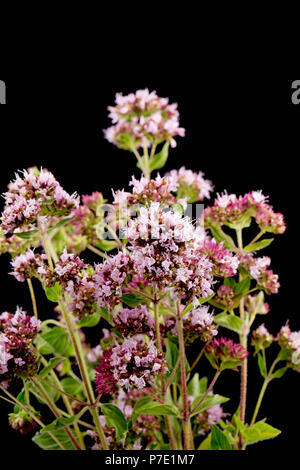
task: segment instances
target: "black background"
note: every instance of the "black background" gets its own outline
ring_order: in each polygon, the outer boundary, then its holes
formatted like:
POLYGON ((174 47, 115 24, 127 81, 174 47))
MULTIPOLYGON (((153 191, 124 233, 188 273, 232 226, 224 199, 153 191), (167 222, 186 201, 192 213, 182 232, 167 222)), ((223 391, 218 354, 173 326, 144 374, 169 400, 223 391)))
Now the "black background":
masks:
MULTIPOLYGON (((177 138, 178 147, 171 151, 165 171, 184 165, 196 171, 202 170, 214 184, 216 192, 227 191, 242 194, 253 189, 261 189, 268 195, 275 210, 284 213, 287 224, 286 234, 277 236, 272 246, 263 253, 272 257, 272 269, 280 275, 281 288, 279 294, 269 297, 271 312, 262 320, 274 335, 289 318, 292 330, 300 330, 298 291, 299 276, 298 200, 299 176, 298 168, 300 107, 291 103, 291 80, 272 76, 233 74, 200 75, 196 69, 176 71, 142 72, 133 65, 119 67, 115 65, 103 68, 77 68, 70 72, 45 70, 30 74, 22 69, 11 76, 0 68, 0 78, 7 83, 7 105, 1 107, 0 138, 1 165, 0 192, 5 191, 6 185, 13 177, 14 171, 36 165, 49 168, 68 192, 89 193, 99 189, 108 199, 111 195, 111 188, 118 189, 126 188, 131 175, 139 175, 132 155, 113 146, 104 140, 102 130, 110 125, 106 108, 113 103, 115 92, 121 91, 125 94, 140 88, 156 89, 159 96, 169 96, 171 102, 178 102, 182 126, 186 128, 186 138, 177 138)), ((299 408, 299 374, 290 372, 280 381, 274 382, 267 393, 260 417, 268 417, 268 422, 283 431, 278 438, 248 448, 249 453, 255 451, 292 450, 298 443, 298 434, 295 430, 300 417, 299 408)), ((7 275, 9 268, 9 257, 5 255, 0 258, 1 311, 14 311, 16 303, 30 310, 30 300, 26 288, 7 275)), ((39 452, 29 437, 21 437, 7 426, 6 411, 10 408, 2 402, 0 406, 0 424, 1 450, 14 446, 32 453, 39 452)), ((239 380, 237 373, 228 371, 214 388, 216 392, 233 397, 224 407, 226 412, 233 412, 238 404, 239 380)), ((250 418, 262 381, 255 364, 250 367, 250 378, 248 412, 250 418)), ((43 303, 39 295, 39 306, 44 319, 52 309, 43 303)), ((212 372, 204 366, 203 372, 212 372)))

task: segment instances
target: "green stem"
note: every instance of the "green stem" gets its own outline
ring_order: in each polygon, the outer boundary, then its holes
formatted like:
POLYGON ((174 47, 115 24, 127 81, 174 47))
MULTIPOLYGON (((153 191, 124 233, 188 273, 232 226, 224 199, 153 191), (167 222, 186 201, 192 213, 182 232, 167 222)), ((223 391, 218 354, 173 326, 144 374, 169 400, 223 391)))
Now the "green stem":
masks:
MULTIPOLYGON (((155 290, 154 297, 154 307, 155 327, 155 331, 157 348, 162 354, 163 352, 162 343, 161 339, 160 330, 159 318, 159 314, 158 310, 159 304, 157 300, 157 294, 155 290)), ((176 451, 176 442, 172 427, 172 424, 171 417, 167 415, 165 418, 168 434, 171 449, 176 451)), ((162 372, 161 377, 161 384, 162 392, 165 398, 166 398, 166 390, 164 374, 162 372)))
MULTIPOLYGON (((252 418, 250 425, 254 424, 259 411, 267 388, 272 379, 271 377, 274 369, 279 360, 280 359, 276 358, 273 363, 263 383, 256 405, 252 418)), ((266 360, 265 362, 265 367, 266 365, 266 360)))
POLYGON ((38 317, 38 312, 37 307, 36 300, 33 287, 32 282, 30 278, 28 278, 27 281, 31 297, 33 309, 34 314, 37 319, 38 317))
MULTIPOLYGON (((71 321, 68 314, 62 301, 59 302, 59 303, 63 316, 65 322, 68 330, 69 335, 75 354, 87 396, 91 405, 95 404, 94 403, 95 399, 92 386, 89 377, 86 364, 81 345, 81 343, 78 332, 73 330, 71 321)), ((104 450, 108 450, 108 448, 104 434, 101 425, 97 411, 93 408, 90 410, 93 417, 99 436, 101 442, 104 450), (98 430, 101 429, 101 432, 98 430)), ((50 254, 48 246, 48 241, 43 231, 41 230, 42 239, 47 256, 49 264, 50 269, 53 270, 54 268, 52 260, 50 254)))
POLYGON ((261 238, 261 236, 263 236, 265 232, 264 230, 261 230, 253 239, 249 244, 248 246, 252 245, 253 244, 261 238))
MULTIPOLYGON (((57 419, 61 417, 61 415, 56 406, 49 396, 46 391, 41 384, 32 377, 31 380, 32 382, 39 391, 41 395, 57 419)), ((67 425, 64 428, 71 440, 74 445, 76 450, 81 450, 81 448, 70 429, 67 425)))
MULTIPOLYGON (((73 416, 74 414, 72 407, 69 401, 68 397, 63 390, 60 382, 56 374, 53 369, 50 372, 50 374, 57 386, 57 387, 61 394, 66 408, 70 416, 73 416)), ((86 450, 85 446, 84 441, 77 422, 75 422, 74 425, 74 429, 81 446, 82 450, 86 450)), ((42 356, 41 357, 41 361, 46 368, 48 364, 48 363, 46 359, 42 356)))
POLYGON ((181 368, 181 392, 183 404, 183 422, 184 444, 184 450, 193 450, 194 447, 192 438, 190 422, 189 409, 188 399, 187 384, 186 372, 185 359, 185 350, 183 329, 183 325, 182 320, 180 317, 181 310, 180 307, 180 301, 177 302, 177 329, 178 333, 179 349, 181 368))

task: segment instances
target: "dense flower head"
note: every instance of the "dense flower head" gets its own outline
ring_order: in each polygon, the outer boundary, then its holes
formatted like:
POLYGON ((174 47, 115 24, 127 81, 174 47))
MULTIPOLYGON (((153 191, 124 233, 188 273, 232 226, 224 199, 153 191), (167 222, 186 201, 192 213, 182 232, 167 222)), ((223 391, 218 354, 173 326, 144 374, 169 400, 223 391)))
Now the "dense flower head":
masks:
POLYGON ((242 345, 238 343, 234 343, 233 340, 221 337, 223 338, 217 338, 212 341, 205 346, 205 353, 212 366, 217 369, 220 370, 235 368, 241 364, 243 360, 245 360, 249 353, 242 345))
POLYGON ((237 271, 239 264, 239 260, 237 256, 232 254, 228 249, 224 247, 223 242, 218 244, 214 239, 209 240, 205 239, 202 244, 201 248, 201 252, 205 255, 207 255, 208 259, 212 262, 212 271, 215 276, 224 277, 231 277, 235 275, 237 271))
POLYGON ((177 199, 181 199, 186 198, 188 203, 194 203, 192 202, 202 201, 206 198, 210 199, 210 194, 213 190, 213 186, 211 181, 205 179, 203 172, 196 173, 191 170, 186 169, 185 167, 182 167, 178 170, 171 170, 171 172, 166 175, 173 184, 177 186, 176 195, 177 199))
POLYGON ((143 89, 125 96, 120 93, 116 94, 115 105, 108 108, 110 112, 109 115, 114 125, 104 131, 106 139, 121 148, 126 149, 139 148, 154 142, 157 144, 166 141, 170 141, 172 148, 176 146, 175 136, 184 136, 185 130, 179 126, 179 115, 176 103, 170 105, 168 98, 159 98, 154 90, 150 93, 148 89, 143 89))
POLYGON ((33 348, 32 343, 37 334, 40 330, 41 326, 41 322, 34 317, 28 315, 22 309, 17 308, 15 315, 5 312, 0 315, 0 382, 8 382, 15 377, 24 377, 29 374, 34 373, 37 369, 37 358, 33 348))
POLYGON ((48 287, 53 286, 57 281, 66 288, 70 283, 73 285, 79 285, 82 281, 81 274, 83 270, 87 267, 83 260, 73 254, 69 254, 65 248, 59 259, 56 263, 54 270, 49 270, 46 274, 46 281, 48 287))
POLYGON ((177 184, 167 177, 162 177, 158 174, 155 179, 150 179, 143 176, 138 180, 133 175, 129 184, 132 188, 132 192, 118 191, 114 193, 114 204, 125 205, 135 205, 139 204, 148 205, 152 202, 159 202, 168 206, 178 202, 174 194, 177 190, 177 184))
POLYGON ((265 232, 269 232, 277 234, 281 234, 285 232, 286 227, 283 214, 274 212, 272 207, 264 203, 261 208, 257 212, 255 220, 260 229, 265 232))
POLYGON ((39 254, 30 249, 29 249, 23 254, 21 254, 12 259, 11 264, 13 270, 11 273, 18 281, 23 282, 27 279, 29 279, 32 277, 37 277, 46 273, 47 263, 47 256, 44 254, 39 254))
POLYGON ((67 306, 67 311, 72 312, 74 316, 80 319, 91 315, 97 311, 98 307, 96 297, 96 284, 93 275, 89 275, 86 273, 84 273, 75 280, 69 280, 66 287, 66 291, 69 295, 71 299, 67 306))
POLYGON ((280 286, 279 279, 278 275, 274 274, 272 270, 269 270, 266 268, 270 266, 271 260, 268 256, 255 258, 252 253, 238 253, 237 255, 240 261, 240 266, 246 269, 253 278, 257 281, 257 285, 269 295, 272 294, 277 294, 280 286))
POLYGON ((259 191, 253 191, 242 196, 237 197, 235 194, 229 194, 225 191, 222 195, 218 195, 214 202, 213 206, 206 208, 204 212, 205 223, 209 226, 217 224, 217 225, 230 224, 241 224, 244 220, 256 215, 259 209, 264 205, 267 198, 259 191))
POLYGON ((300 331, 295 332, 291 331, 289 326, 285 324, 281 329, 276 338, 281 349, 283 354, 282 353, 283 358, 287 361, 287 365, 294 370, 300 373, 300 331))
POLYGON ((140 212, 136 219, 130 221, 125 233, 130 243, 128 247, 133 265, 134 270, 157 284, 159 288, 166 287, 175 289, 181 297, 186 297, 192 295, 202 297, 212 294, 211 286, 213 282, 212 273, 212 264, 207 256, 198 251, 195 242, 195 229, 189 218, 174 210, 163 211, 158 203, 151 203, 149 208, 141 207, 140 212))
MULTIPOLYGON (((202 307, 195 308, 184 314, 182 318, 183 322, 184 337, 186 346, 192 344, 196 339, 200 339, 201 341, 206 342, 210 341, 213 337, 218 334, 217 327, 214 323, 214 315, 208 311, 210 307, 206 306, 200 306, 202 307)), ((176 324, 174 317, 171 317, 166 320, 166 332, 170 332, 175 335, 178 336, 176 324)), ((185 308, 182 306, 182 310, 185 308)))
POLYGON ((8 191, 4 193, 5 205, 1 218, 4 233, 12 233, 17 228, 33 224, 37 221, 38 216, 62 216, 67 215, 80 204, 76 194, 70 195, 62 188, 51 172, 43 169, 39 171, 35 168, 23 171, 22 177, 16 173, 16 179, 8 185, 8 191))
POLYGON ((99 307, 106 307, 111 310, 113 307, 121 302, 122 290, 126 278, 131 269, 130 257, 126 252, 121 251, 114 256, 111 256, 102 263, 97 265, 95 269, 94 279, 96 284, 95 296, 98 302, 99 307))
POLYGON ((162 358, 162 353, 159 352, 151 340, 148 344, 143 341, 132 338, 125 338, 122 344, 117 344, 104 352, 99 364, 95 369, 97 373, 96 378, 97 392, 103 394, 115 394, 119 387, 124 388, 128 390, 134 387, 142 390, 158 373, 165 372, 167 369, 166 363, 162 358))
POLYGON ((255 347, 255 351, 256 353, 267 348, 273 343, 274 339, 267 329, 264 324, 261 324, 257 329, 253 331, 251 344, 255 347))
POLYGON ((154 331, 155 327, 154 319, 149 312, 146 306, 144 305, 134 308, 122 308, 117 312, 115 312, 113 319, 115 326, 118 331, 123 337, 127 337, 132 336, 139 334, 145 334, 151 337, 154 335, 154 331))
POLYGON ((220 304, 227 310, 227 309, 231 309, 234 305, 234 301, 235 293, 233 289, 228 285, 221 285, 218 289, 215 296, 214 297, 214 301, 220 304))

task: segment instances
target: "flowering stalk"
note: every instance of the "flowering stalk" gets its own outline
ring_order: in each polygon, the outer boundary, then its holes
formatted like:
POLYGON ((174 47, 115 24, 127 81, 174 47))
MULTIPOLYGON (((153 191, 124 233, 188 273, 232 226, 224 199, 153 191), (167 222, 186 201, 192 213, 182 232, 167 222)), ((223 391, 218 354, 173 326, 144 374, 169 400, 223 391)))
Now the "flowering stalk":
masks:
MULTIPOLYGON (((247 368, 248 370, 247 356, 243 362, 242 361, 241 368, 241 374, 240 397, 240 418, 243 424, 245 421, 246 408, 247 388, 247 368)), ((246 330, 245 321, 245 311, 244 304, 245 300, 243 296, 240 301, 239 309, 240 311, 240 318, 243 324, 242 328, 242 332, 240 335, 240 344, 247 350, 248 326, 246 330)), ((242 252, 243 250, 242 229, 238 228, 236 231, 237 235, 238 245, 239 250, 242 252)), ((242 278, 240 274, 240 282, 242 278)))
POLYGON ((208 395, 210 394, 213 389, 214 386, 221 373, 221 371, 219 370, 217 370, 214 376, 212 381, 206 391, 203 395, 200 400, 197 404, 194 409, 191 410, 190 415, 191 415, 199 408, 201 404, 207 396, 208 395))
MULTIPOLYGON (((59 302, 59 303, 68 331, 74 350, 82 378, 90 405, 91 406, 90 411, 93 417, 97 430, 99 437, 104 449, 108 450, 104 433, 101 426, 98 415, 97 410, 94 406, 95 397, 93 391, 89 377, 86 365, 81 346, 81 343, 77 332, 73 330, 72 324, 68 314, 62 301, 59 302)), ((43 242, 45 250, 48 260, 51 271, 53 271, 54 268, 45 234, 41 230, 43 242)))

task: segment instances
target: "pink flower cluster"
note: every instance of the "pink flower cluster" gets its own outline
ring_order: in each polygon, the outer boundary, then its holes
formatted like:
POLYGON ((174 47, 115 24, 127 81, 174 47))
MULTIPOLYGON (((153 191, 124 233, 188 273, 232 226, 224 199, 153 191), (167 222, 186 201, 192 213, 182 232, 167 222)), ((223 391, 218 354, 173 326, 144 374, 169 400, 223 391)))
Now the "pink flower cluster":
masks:
POLYGON ((266 203, 267 198, 259 191, 253 191, 243 196, 238 197, 234 194, 227 194, 226 192, 215 199, 214 205, 205 209, 204 214, 204 218, 206 226, 223 225, 239 225, 247 222, 251 217, 255 217, 256 222, 260 228, 265 232, 283 233, 285 230, 285 224, 282 214, 274 212, 271 206, 266 203))
POLYGON ((252 339, 251 343, 255 348, 256 353, 267 348, 273 343, 274 339, 274 338, 269 332, 265 326, 266 325, 262 324, 257 329, 252 332, 252 339))
POLYGON ((238 366, 245 360, 249 353, 242 345, 238 343, 234 343, 233 340, 221 337, 222 338, 215 339, 210 343, 205 346, 205 352, 206 356, 213 367, 219 370, 230 369, 238 366))
POLYGON ((233 255, 228 249, 224 247, 223 242, 218 244, 214 239, 210 240, 206 239, 202 242, 201 251, 205 256, 206 254, 208 258, 212 263, 212 271, 215 276, 222 277, 231 277, 235 275, 237 271, 239 265, 239 261, 238 257, 233 255))
POLYGON ((249 273, 257 282, 257 285, 269 295, 272 294, 277 294, 280 286, 278 275, 274 274, 272 270, 268 270, 267 267, 271 264, 271 259, 268 257, 262 257, 256 258, 250 253, 237 253, 240 260, 240 266, 244 267, 249 273))
POLYGON ((166 175, 170 180, 173 184, 177 186, 177 198, 182 199, 186 198, 188 203, 194 203, 192 202, 202 201, 206 198, 210 199, 210 194, 213 190, 213 186, 211 181, 204 179, 204 175, 202 172, 196 173, 191 170, 186 169, 185 167, 182 167, 178 170, 173 170, 166 175))
POLYGON ((148 383, 159 373, 165 372, 167 369, 166 363, 162 358, 162 353, 159 352, 151 340, 148 344, 133 338, 125 338, 122 344, 117 344, 104 352, 98 367, 95 368, 96 372, 96 384, 98 393, 105 394, 115 394, 119 387, 129 390, 133 387, 140 389, 145 388, 148 383))
POLYGON ((58 281, 63 287, 71 289, 74 285, 78 286, 82 282, 82 278, 81 274, 83 270, 87 267, 83 260, 73 254, 68 254, 65 248, 62 254, 56 264, 54 270, 48 270, 46 274, 46 279, 47 287, 51 287, 58 281))
MULTIPOLYGON (((206 342, 210 341, 213 337, 218 334, 217 327, 214 323, 214 315, 208 312, 209 306, 202 306, 191 310, 182 316, 183 322, 185 344, 188 345, 192 344, 196 339, 201 339, 201 341, 206 342)), ((166 322, 167 330, 173 334, 177 336, 178 334, 177 329, 174 318, 170 317, 166 322)))
POLYGON ((164 141, 170 141, 172 147, 177 146, 174 137, 178 135, 183 137, 185 134, 185 130, 179 126, 179 114, 177 108, 177 103, 169 104, 168 98, 162 98, 158 97, 155 91, 149 93, 148 89, 143 90, 139 90, 134 94, 132 93, 126 96, 118 93, 115 99, 115 106, 108 108, 110 112, 109 117, 111 118, 114 125, 104 131, 106 139, 120 148, 129 149, 142 147, 151 143, 160 143, 164 141))
POLYGON ((235 294, 233 290, 230 286, 226 285, 223 285, 218 288, 216 295, 214 297, 214 301, 222 305, 226 310, 232 308, 234 305, 234 298, 235 294))
POLYGON ((48 257, 44 254, 38 254, 33 252, 35 251, 29 249, 23 254, 21 254, 12 259, 11 263, 13 270, 10 274, 12 274, 18 281, 23 282, 27 279, 29 279, 32 277, 37 277, 40 275, 46 274, 47 265, 46 261, 48 257))
POLYGON ((155 323, 153 318, 144 304, 139 307, 133 308, 123 308, 119 311, 114 314, 113 320, 116 328, 119 332, 124 337, 134 336, 140 334, 145 334, 151 337, 155 336, 154 335, 155 323))
POLYGON ((281 348, 284 353, 283 358, 287 361, 287 365, 294 370, 300 373, 300 331, 295 332, 291 331, 288 325, 282 327, 276 338, 281 348))
POLYGON ((158 203, 151 203, 149 208, 141 207, 138 217, 130 221, 125 233, 130 243, 129 247, 134 270, 155 283, 161 288, 172 287, 184 298, 191 295, 205 297, 212 293, 211 286, 213 281, 212 276, 212 264, 206 256, 198 252, 195 245, 195 229, 188 217, 184 217, 181 213, 171 210, 164 212, 158 203))
POLYGON ((34 317, 29 316, 19 307, 14 315, 7 312, 0 314, 0 380, 2 385, 7 386, 10 381, 16 377, 25 377, 29 374, 35 373, 37 369, 37 360, 36 355, 32 347, 32 343, 37 334, 40 330, 41 322, 34 317))
POLYGON ((4 193, 5 205, 1 218, 2 226, 4 233, 11 233, 17 228, 35 223, 37 220, 38 216, 60 216, 67 215, 80 204, 76 193, 70 196, 60 185, 49 171, 43 169, 39 171, 35 168, 23 171, 23 179, 20 175, 16 175, 16 179, 8 185, 8 191, 4 193))

